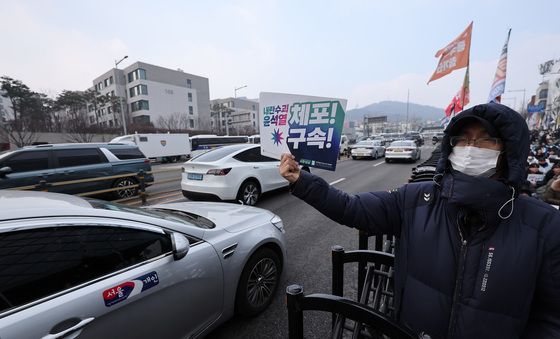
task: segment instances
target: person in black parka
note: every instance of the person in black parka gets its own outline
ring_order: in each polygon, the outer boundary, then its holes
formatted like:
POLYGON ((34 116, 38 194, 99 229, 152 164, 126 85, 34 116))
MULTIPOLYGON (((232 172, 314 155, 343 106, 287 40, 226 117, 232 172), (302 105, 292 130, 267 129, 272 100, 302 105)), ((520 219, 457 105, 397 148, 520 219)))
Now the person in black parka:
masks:
POLYGON ((501 104, 490 103, 475 106, 458 114, 447 127, 442 142, 442 152, 433 182, 412 183, 388 192, 373 192, 351 195, 330 186, 320 177, 300 171, 292 155, 283 154, 279 172, 291 183, 291 192, 336 222, 365 231, 370 235, 387 234, 397 237, 395 256, 395 296, 396 320, 402 325, 417 333, 426 333, 435 338, 560 338, 560 212, 544 202, 518 194, 526 176, 526 163, 529 150, 529 131, 524 119, 516 112, 501 104))

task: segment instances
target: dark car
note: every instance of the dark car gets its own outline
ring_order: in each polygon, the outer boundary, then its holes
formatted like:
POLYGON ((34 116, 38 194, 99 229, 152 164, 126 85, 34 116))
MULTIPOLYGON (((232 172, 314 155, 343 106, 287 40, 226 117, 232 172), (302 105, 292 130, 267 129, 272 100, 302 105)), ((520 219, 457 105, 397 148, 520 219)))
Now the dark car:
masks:
MULTIPOLYGON (((42 145, 25 147, 17 150, 0 153, 0 189, 13 188, 36 185, 44 180, 48 186, 48 191, 61 193, 76 194, 96 191, 105 189, 130 186, 139 183, 136 175, 140 170, 151 172, 151 166, 149 161, 135 145, 117 144, 48 144, 42 145), (130 173, 130 177, 124 177, 105 180, 83 182, 61 185, 56 185, 56 183, 83 179, 108 177, 130 173)), ((137 189, 123 189, 113 192, 114 198, 126 198, 136 194, 137 189)), ((148 185, 153 182, 152 174, 146 174, 145 180, 148 185)))
POLYGON ((419 147, 423 145, 424 143, 424 139, 423 137, 420 133, 416 132, 410 132, 405 134, 405 139, 408 140, 414 140, 419 147))

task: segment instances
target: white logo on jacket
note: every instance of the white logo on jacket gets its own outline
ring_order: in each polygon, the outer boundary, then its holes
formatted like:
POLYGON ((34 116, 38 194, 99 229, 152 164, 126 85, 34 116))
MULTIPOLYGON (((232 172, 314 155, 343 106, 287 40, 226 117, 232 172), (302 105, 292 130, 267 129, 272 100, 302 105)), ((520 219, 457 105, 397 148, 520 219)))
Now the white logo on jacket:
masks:
POLYGON ((480 291, 485 292, 486 290, 488 281, 489 273, 491 268, 494 255, 494 250, 496 249, 492 246, 491 245, 488 249, 488 253, 485 268, 480 291))

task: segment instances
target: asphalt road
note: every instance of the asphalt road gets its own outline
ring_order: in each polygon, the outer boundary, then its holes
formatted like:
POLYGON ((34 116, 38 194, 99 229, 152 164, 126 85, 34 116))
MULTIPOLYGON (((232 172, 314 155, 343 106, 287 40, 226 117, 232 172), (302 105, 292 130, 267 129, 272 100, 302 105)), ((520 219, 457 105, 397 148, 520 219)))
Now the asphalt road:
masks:
MULTIPOLYGON (((209 338, 288 338, 287 310, 285 304, 285 287, 291 284, 299 284, 303 286, 306 293, 331 293, 331 257, 330 250, 333 245, 340 245, 349 250, 358 248, 358 231, 335 223, 283 189, 265 195, 257 206, 274 212, 283 219, 288 246, 288 257, 280 284, 274 300, 268 309, 255 318, 247 319, 236 317, 221 326, 210 334, 209 338)), ((359 160, 343 159, 338 164, 335 172, 312 169, 312 173, 320 176, 337 188, 349 193, 386 190, 398 187, 407 182, 415 163, 385 163, 384 159, 370 160, 359 160)), ((305 330, 307 338, 324 338, 329 336, 330 315, 317 312, 306 315, 305 330)), ((185 201, 180 192, 179 182, 159 185, 149 188, 149 203, 155 203, 170 201, 185 201), (175 192, 161 193, 171 189, 175 192)), ((357 290, 356 265, 346 265, 345 295, 354 297, 357 290)), ((164 179, 180 178, 180 166, 173 164, 169 165, 154 166, 154 170, 175 168, 178 170, 156 174, 156 181, 164 179)), ((429 157, 433 148, 428 146, 422 148, 422 159, 417 164, 429 157)))

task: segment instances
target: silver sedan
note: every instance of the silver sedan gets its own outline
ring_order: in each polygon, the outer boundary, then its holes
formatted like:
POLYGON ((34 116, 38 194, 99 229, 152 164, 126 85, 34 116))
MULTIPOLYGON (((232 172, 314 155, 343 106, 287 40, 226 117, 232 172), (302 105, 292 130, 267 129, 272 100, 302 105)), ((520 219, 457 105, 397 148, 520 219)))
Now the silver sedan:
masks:
POLYGON ((385 149, 379 140, 367 140, 363 141, 359 141, 356 145, 352 146, 351 155, 353 159, 362 158, 369 158, 376 159, 385 155, 385 149))
POLYGON ((281 219, 270 212, 253 207, 218 203, 177 203, 140 208, 52 193, 0 191, 0 335, 2 339, 19 338, 182 338, 203 336, 236 313, 248 316, 256 315, 269 305, 277 288, 286 256, 284 231, 281 219))
POLYGON ((417 145, 415 141, 407 140, 401 140, 392 142, 386 150, 385 161, 388 163, 393 161, 402 160, 406 160, 410 161, 415 162, 421 158, 421 150, 417 145))

